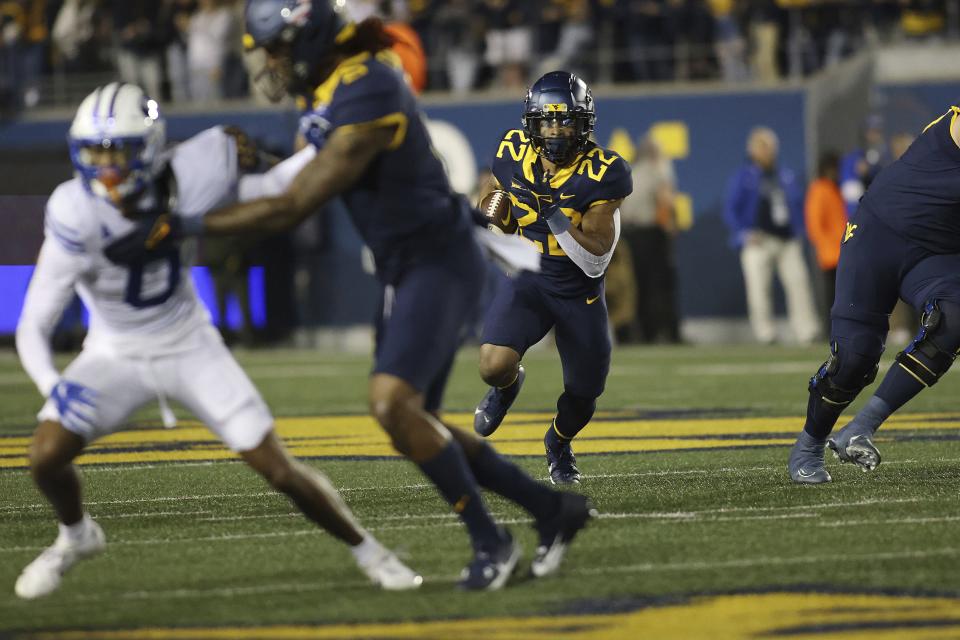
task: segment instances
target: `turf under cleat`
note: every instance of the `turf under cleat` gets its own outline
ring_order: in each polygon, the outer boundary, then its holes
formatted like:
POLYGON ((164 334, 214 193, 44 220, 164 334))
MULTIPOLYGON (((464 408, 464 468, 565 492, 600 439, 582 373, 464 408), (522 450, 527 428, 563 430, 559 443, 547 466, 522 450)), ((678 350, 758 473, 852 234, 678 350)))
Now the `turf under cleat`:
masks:
POLYGON ((500 545, 491 551, 483 550, 477 551, 473 559, 468 566, 463 569, 458 587, 465 590, 497 590, 503 587, 515 570, 521 555, 522 549, 509 532, 504 529, 504 537, 500 545))
POLYGON ((106 545, 105 535, 99 525, 86 515, 86 524, 83 534, 79 540, 70 540, 63 532, 58 536, 53 545, 46 549, 22 571, 15 584, 15 594, 24 599, 33 599, 48 595, 59 587, 63 576, 70 568, 80 560, 91 557, 103 551, 106 545))
POLYGON ((881 461, 881 456, 879 451, 873 443, 872 438, 873 432, 867 427, 861 427, 851 422, 828 440, 828 445, 836 457, 843 463, 852 463, 860 467, 864 472, 871 471, 877 468, 881 461))
POLYGON ((525 371, 522 365, 519 365, 517 379, 506 388, 491 387, 475 410, 474 425, 475 432, 484 437, 492 435, 500 425, 519 393, 525 378, 525 371))
POLYGON ((816 441, 803 431, 791 451, 788 462, 788 469, 791 479, 795 482, 801 484, 818 484, 831 482, 832 478, 824 465, 824 455, 825 443, 816 441))
POLYGON ((576 460, 570 442, 562 443, 549 442, 549 433, 545 440, 546 456, 548 464, 548 471, 552 483, 556 485, 562 485, 579 484, 581 476, 576 464, 576 460))
POLYGON ((418 589, 422 584, 424 578, 401 562, 394 553, 384 548, 383 553, 368 563, 360 565, 361 570, 367 575, 371 582, 385 590, 396 591, 418 589))
POLYGON ((543 577, 555 572, 559 568, 568 547, 578 532, 585 527, 591 518, 597 517, 597 511, 586 497, 578 494, 563 492, 560 497, 560 507, 556 515, 551 519, 535 523, 534 527, 538 533, 539 541, 534 558, 531 564, 531 574, 536 577, 543 577))

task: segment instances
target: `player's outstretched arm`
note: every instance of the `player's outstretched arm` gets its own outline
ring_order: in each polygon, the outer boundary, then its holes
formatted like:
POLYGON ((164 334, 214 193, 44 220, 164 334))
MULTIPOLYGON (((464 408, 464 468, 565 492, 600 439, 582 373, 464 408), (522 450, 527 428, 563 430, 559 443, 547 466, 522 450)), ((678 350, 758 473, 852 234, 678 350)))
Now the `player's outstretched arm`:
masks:
POLYGON ((43 244, 27 293, 16 331, 16 348, 23 367, 44 397, 48 396, 59 379, 59 374, 54 364, 51 337, 58 321, 64 310, 72 299, 78 275, 87 265, 85 256, 72 254, 58 245, 56 241, 48 239, 43 244))
POLYGON ((261 198, 221 208, 210 213, 203 220, 203 234, 224 235, 250 231, 277 232, 296 226, 332 198, 355 184, 376 157, 390 145, 394 138, 394 126, 369 126, 335 130, 315 157, 302 168, 285 191, 277 196, 261 198))

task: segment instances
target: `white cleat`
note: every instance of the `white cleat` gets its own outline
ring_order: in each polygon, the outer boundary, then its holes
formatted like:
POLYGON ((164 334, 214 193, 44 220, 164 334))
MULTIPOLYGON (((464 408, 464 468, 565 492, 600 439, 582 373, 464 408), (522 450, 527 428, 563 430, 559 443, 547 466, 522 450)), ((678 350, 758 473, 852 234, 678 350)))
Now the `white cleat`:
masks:
POLYGON ((62 577, 70 568, 80 560, 95 556, 104 550, 106 546, 105 536, 99 525, 91 519, 87 519, 87 525, 84 534, 79 541, 70 541, 62 532, 57 538, 53 545, 44 550, 35 560, 25 567, 15 584, 15 594, 24 599, 32 599, 45 596, 56 590, 60 585, 62 577))
POLYGON ((385 590, 392 591, 412 590, 420 587, 423 582, 423 578, 400 561, 394 553, 384 548, 382 554, 369 563, 360 565, 361 570, 367 575, 371 582, 385 590))

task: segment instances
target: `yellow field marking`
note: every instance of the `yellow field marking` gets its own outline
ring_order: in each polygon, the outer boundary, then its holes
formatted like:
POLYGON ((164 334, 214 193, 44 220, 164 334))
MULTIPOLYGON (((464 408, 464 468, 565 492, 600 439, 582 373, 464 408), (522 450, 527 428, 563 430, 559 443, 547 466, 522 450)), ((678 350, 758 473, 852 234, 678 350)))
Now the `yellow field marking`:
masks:
MULTIPOLYGON (((622 412, 601 413, 577 439, 577 454, 660 451, 792 444, 803 423, 802 418, 782 417, 771 418, 641 419, 622 412)), ((107 464, 234 459, 236 455, 225 448, 213 434, 196 422, 185 422, 173 429, 153 428, 119 432, 95 442, 79 460, 78 464, 107 464)), ((397 456, 380 427, 368 416, 278 417, 277 429, 294 455, 306 457, 397 456)), ((512 455, 542 455, 542 437, 554 413, 519 413, 510 415, 492 439, 501 452, 512 455)), ((960 414, 909 414, 892 418, 882 432, 960 429, 960 414)), ((25 467, 29 437, 0 437, 0 468, 25 467)), ((467 429, 472 429, 473 414, 453 413, 444 417, 452 424, 467 429)))
POLYGON ((213 628, 141 628, 133 630, 60 632, 32 636, 60 640, 77 638, 111 640, 160 638, 255 639, 315 638, 322 639, 375 638, 386 640, 510 640, 520 637, 531 640, 608 640, 630 638, 710 638, 714 640, 732 640, 779 637, 802 638, 815 637, 819 640, 930 640, 956 636, 960 631, 960 598, 802 593, 764 593, 695 597, 685 603, 645 608, 619 614, 512 617, 442 621, 357 624, 213 628))

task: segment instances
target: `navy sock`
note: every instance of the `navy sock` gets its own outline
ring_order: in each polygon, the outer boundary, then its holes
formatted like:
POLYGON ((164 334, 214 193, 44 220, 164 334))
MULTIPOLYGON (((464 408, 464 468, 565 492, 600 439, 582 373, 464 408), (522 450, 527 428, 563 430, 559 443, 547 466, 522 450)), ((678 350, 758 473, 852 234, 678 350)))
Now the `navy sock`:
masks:
POLYGON ((902 366, 898 362, 894 362, 875 393, 875 397, 880 398, 888 405, 890 413, 894 412, 924 389, 925 385, 917 379, 902 366))
POLYGON ((560 494, 533 479, 520 468, 497 453, 495 449, 485 441, 470 463, 477 480, 481 486, 516 503, 525 509, 537 520, 544 520, 553 516, 560 507, 560 494))
POLYGON ((875 395, 870 398, 865 406, 857 413, 852 422, 861 426, 867 427, 874 433, 880 426, 894 411, 888 403, 877 395, 875 395))
POLYGON ((816 440, 823 441, 829 435, 846 405, 840 406, 829 404, 823 400, 820 394, 815 389, 810 391, 804 432, 816 440))
POLYGON ((587 425, 592 417, 596 407, 596 398, 577 396, 565 391, 557 401, 557 414, 546 437, 554 441, 566 443, 575 438, 578 433, 587 425))
POLYGON ((451 441, 437 456, 418 465, 460 517, 466 526, 475 549, 492 548, 499 544, 501 536, 499 530, 487 510, 480 495, 476 480, 460 445, 455 441, 451 441))
POLYGON ((568 437, 564 434, 560 433, 557 428, 557 421, 555 418, 551 423, 551 425, 545 435, 545 442, 552 448, 571 443, 572 437, 568 437))

